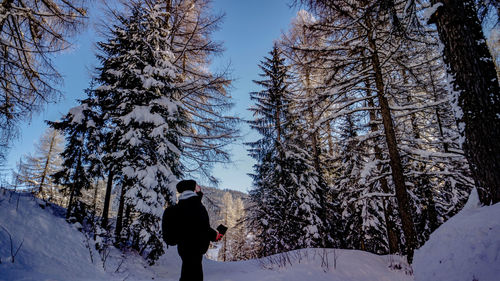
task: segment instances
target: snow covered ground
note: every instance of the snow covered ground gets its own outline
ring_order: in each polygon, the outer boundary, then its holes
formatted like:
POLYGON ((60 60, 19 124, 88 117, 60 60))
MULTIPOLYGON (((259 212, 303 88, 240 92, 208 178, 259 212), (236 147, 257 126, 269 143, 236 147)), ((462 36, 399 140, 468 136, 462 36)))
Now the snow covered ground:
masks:
POLYGON ((430 237, 429 241, 416 252, 413 266, 415 271, 415 281, 435 280, 462 281, 500 281, 500 202, 492 206, 479 207, 479 202, 476 189, 473 191, 465 207, 460 212, 438 228, 430 237))
MULTIPOLYGON (((95 251, 91 254, 86 245, 92 241, 86 239, 84 234, 78 231, 78 225, 70 225, 62 217, 62 210, 48 207, 42 210, 38 201, 29 195, 14 194, 0 190, 0 280, 151 280, 178 280, 180 272, 180 260, 177 255, 175 247, 169 248, 156 264, 150 267, 134 252, 124 254, 112 248, 104 264, 95 251), (12 264, 11 259, 11 240, 8 233, 12 236, 13 253, 22 244, 12 264)), ((410 281, 414 279, 411 268, 404 263, 399 256, 379 256, 366 252, 350 250, 318 249, 307 249, 276 256, 268 259, 234 262, 220 262, 204 259, 205 280, 230 281, 262 280, 311 281, 341 280, 346 281, 363 280, 410 281)), ((490 207, 469 209, 462 212, 436 231, 429 242, 417 252, 415 260, 416 280, 472 280, 471 275, 480 281, 497 280, 492 276, 500 276, 499 258, 500 248, 500 204, 490 207), (457 231, 464 234, 455 235, 457 231)))
MULTIPOLYGON (((79 225, 70 225, 61 216, 61 210, 50 208, 41 209, 39 201, 28 195, 14 194, 0 190, 0 225, 6 229, 0 229, 0 280, 144 280, 178 280, 180 272, 180 260, 174 247, 169 248, 166 254, 151 268, 135 253, 123 254, 113 248, 104 264, 95 251, 91 260, 90 251, 86 246, 88 239, 77 229, 79 225), (13 263, 11 262, 10 239, 7 231, 11 234, 14 250, 23 243, 13 263)), ((231 281, 242 280, 284 280, 289 281, 318 280, 413 280, 412 276, 405 274, 405 270, 389 269, 390 264, 404 264, 398 256, 379 256, 360 251, 324 249, 310 249, 297 251, 267 259, 236 262, 218 262, 206 259, 204 261, 205 280, 231 281)))

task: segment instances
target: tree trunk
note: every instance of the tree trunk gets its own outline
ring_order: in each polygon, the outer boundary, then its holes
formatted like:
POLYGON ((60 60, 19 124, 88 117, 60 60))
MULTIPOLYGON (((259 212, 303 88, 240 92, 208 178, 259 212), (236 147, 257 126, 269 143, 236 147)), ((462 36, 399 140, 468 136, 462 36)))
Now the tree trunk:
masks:
MULTIPOLYGON (((361 220, 361 224, 359 224, 358 231, 359 231, 360 241, 359 249, 363 251, 366 251, 365 236, 365 234, 362 227, 362 218, 361 220)), ((361 214, 358 216, 361 217, 361 214)))
POLYGON ((130 225, 132 218, 132 205, 130 204, 126 204, 124 219, 121 227, 127 229, 127 239, 130 239, 131 233, 130 225))
MULTIPOLYGON (((426 209, 427 218, 431 232, 437 228, 438 224, 438 215, 435 202, 431 184, 430 183, 429 177, 425 172, 426 168, 425 163, 419 162, 416 165, 416 167, 421 174, 418 178, 417 182, 420 186, 424 188, 424 194, 426 202, 425 211, 426 209)), ((413 137, 417 140, 421 138, 420 131, 417 121, 417 116, 415 112, 412 112, 410 115, 413 137)), ((407 75, 405 70, 401 70, 403 78, 403 81, 405 85, 408 83, 407 75)), ((407 94, 407 99, 408 105, 412 103, 411 95, 407 94)), ((417 148, 422 149, 420 143, 417 143, 417 148)))
MULTIPOLYGON (((431 233, 435 230, 436 230, 439 225, 438 222, 438 213, 436 208, 436 204, 434 199, 434 195, 431 188, 426 188, 425 191, 425 195, 427 203, 427 214, 429 222, 429 228, 431 233)), ((427 185, 429 185, 428 182, 427 185)))
MULTIPOLYGON (((442 144, 443 144, 443 149, 445 153, 449 153, 449 146, 445 139, 444 135, 443 126, 441 119, 441 115, 439 111, 439 106, 437 105, 436 104, 435 109, 436 118, 438 125, 438 127, 442 144)), ((439 100, 438 93, 436 87, 436 81, 435 81, 433 72, 430 66, 429 65, 428 70, 429 78, 431 83, 433 96, 434 98, 434 102, 436 102, 439 100)))
MULTIPOLYGON (((315 128, 316 126, 314 110, 312 102, 309 102, 308 107, 310 123, 310 127, 314 130, 311 135, 311 142, 313 150, 313 163, 317 173, 321 176, 322 174, 320 170, 320 153, 318 145, 319 136, 318 135, 318 128, 315 128)), ((311 70, 309 66, 305 66, 305 84, 307 97, 312 97, 311 88, 311 80, 310 78, 311 74, 311 70)), ((308 38, 306 34, 306 25, 302 29, 302 36, 305 44, 307 44, 308 38)))
POLYGON ((108 175, 106 190, 104 204, 103 208, 102 221, 101 226, 106 229, 107 229, 108 225, 108 218, 109 212, 110 200, 112 188, 113 179, 114 175, 113 168, 111 167, 109 172, 108 175))
POLYGON ((321 167, 320 162, 320 151, 318 145, 318 128, 314 128, 316 125, 313 106, 309 104, 309 111, 310 117, 311 127, 314 131, 311 135, 311 139, 313 151, 313 161, 314 167, 318 175, 321 177, 322 175, 321 167))
POLYGON ((332 135, 332 131, 330 122, 327 122, 326 126, 328 146, 328 153, 330 157, 333 157, 334 153, 334 144, 332 135))
MULTIPOLYGON (((3 86, 3 90, 5 97, 4 104, 0 104, 0 114, 4 115, 6 120, 5 128, 12 126, 10 121, 14 118, 12 113, 14 105, 10 101, 11 89, 12 89, 10 81, 6 78, 3 86)), ((12 8, 13 0, 4 0, 0 5, 0 10, 1 14, 5 15, 12 8)), ((4 44, 1 55, 4 62, 9 60, 9 54, 7 44, 4 44)), ((0 22, 0 32, 3 32, 3 27, 8 18, 6 15, 0 22)), ((6 71, 6 66, 2 67, 2 71, 1 75, 8 76, 10 71, 6 71)), ((0 146, 8 146, 8 141, 7 139, 6 142, 0 146)))
POLYGON ((74 198, 76 195, 77 186, 79 179, 80 175, 79 174, 81 167, 81 161, 82 153, 80 149, 78 156, 77 167, 76 165, 75 175, 70 191, 70 197, 67 208, 66 219, 68 219, 71 215, 74 202, 74 198))
POLYGON ((39 191, 38 191, 44 201, 45 199, 43 193, 43 187, 46 177, 48 173, 48 169, 51 159, 52 153, 56 135, 55 131, 54 131, 50 140, 49 150, 48 152, 46 161, 44 166, 44 170, 43 170, 41 179, 39 187, 39 191))
POLYGON ((123 226, 124 203, 125 197, 124 198, 125 191, 125 186, 122 182, 120 197, 118 211, 116 223, 115 232, 115 238, 117 242, 121 242, 121 234, 123 226))
MULTIPOLYGON (((283 103, 281 94, 276 94, 275 92, 276 104, 275 102, 276 110, 274 118, 275 116, 275 125, 277 134, 276 139, 276 147, 279 147, 279 153, 280 161, 283 162, 284 160, 284 153, 282 145, 281 136, 282 138, 281 123, 281 108, 283 103)), ((273 62, 280 59, 277 46, 275 45, 272 52, 273 54, 273 62)))
POLYGON ((96 214, 97 214, 97 205, 99 189, 99 179, 96 177, 94 181, 95 185, 94 189, 93 204, 93 213, 96 214))
MULTIPOLYGON (((418 119, 416 114, 414 111, 410 113, 410 117, 412 129, 413 137, 416 139, 420 139, 420 132, 418 126, 418 119)), ((405 70, 401 68, 401 74, 403 78, 403 82, 404 86, 408 85, 408 78, 405 70)), ((412 99, 410 93, 406 93, 406 97, 408 105, 411 105, 412 101, 412 99)), ((418 143, 418 145, 420 149, 420 145, 418 143)))
MULTIPOLYGON (((320 151, 318 141, 319 143, 319 128, 316 128, 316 117, 314 113, 314 109, 312 103, 309 103, 308 107, 310 122, 310 127, 314 130, 311 135, 311 143, 313 150, 313 165, 316 172, 319 178, 319 183, 320 189, 316 191, 318 192, 319 203, 321 207, 319 215, 320 219, 326 225, 330 225, 327 222, 327 212, 326 185, 323 173, 321 169, 320 160, 320 151)), ((306 69, 306 86, 307 96, 310 97, 312 96, 311 90, 310 71, 309 66, 306 69)), ((329 247, 330 240, 323 235, 323 242, 322 240, 323 247, 329 247)))
MULTIPOLYGON (((413 258, 413 252, 417 245, 414 223, 410 213, 411 209, 404 177, 402 164, 400 159, 392 117, 387 99, 384 93, 384 85, 380 61, 378 55, 376 43, 373 37, 372 31, 369 26, 368 27, 368 42, 371 49, 371 61, 373 69, 375 73, 375 79, 377 91, 377 95, 382 117, 387 145, 389 152, 390 164, 392 172, 392 178, 395 186, 395 190, 399 213, 401 218, 402 226, 406 241, 406 246, 408 258, 408 262, 411 263, 413 258)), ((366 24, 371 25, 369 19, 366 24)))
MULTIPOLYGON (((386 200, 386 198, 382 196, 382 201, 383 207, 384 217, 386 225, 386 229, 388 238, 389 254, 394 254, 399 252, 399 240, 398 236, 396 232, 396 224, 392 220, 389 215, 393 213, 391 200, 386 200)), ((376 123, 376 114, 374 109, 369 111, 370 123, 370 128, 373 133, 378 132, 378 127, 376 123)), ((388 194, 391 192, 386 177, 381 177, 380 182, 381 188, 384 193, 388 194)), ((383 160, 382 152, 379 146, 376 144, 374 145, 375 157, 379 162, 383 160)), ((369 107, 374 108, 375 106, 372 98, 367 100, 369 107)), ((383 174, 386 170, 382 168, 381 164, 378 164, 378 168, 383 174)), ((369 84, 371 83, 367 82, 367 88, 370 88, 369 84)), ((367 94, 371 97, 371 92, 367 94)))
POLYGON ((75 183, 72 183, 72 185, 70 193, 70 197, 67 208, 66 218, 67 220, 70 216, 72 211, 73 205, 74 196, 75 190, 75 183))
POLYGON ((499 86, 494 63, 486 43, 473 1, 469 0, 431 0, 432 5, 438 2, 443 3, 430 18, 429 23, 435 23, 441 40, 444 46, 444 60, 449 67, 449 71, 454 78, 453 85, 458 97, 455 100, 459 108, 455 108, 458 126, 461 134, 464 139, 463 147, 466 157, 469 162, 474 180, 479 184, 479 194, 482 204, 500 203, 500 99, 499 86))

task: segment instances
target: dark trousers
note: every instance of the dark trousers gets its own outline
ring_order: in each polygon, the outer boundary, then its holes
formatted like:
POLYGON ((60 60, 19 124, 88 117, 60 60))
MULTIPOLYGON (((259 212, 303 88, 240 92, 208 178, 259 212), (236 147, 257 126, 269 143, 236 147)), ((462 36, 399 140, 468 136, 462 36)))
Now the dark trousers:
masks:
POLYGON ((180 256, 182 260, 181 276, 179 281, 203 281, 202 260, 203 255, 201 254, 185 254, 180 256))

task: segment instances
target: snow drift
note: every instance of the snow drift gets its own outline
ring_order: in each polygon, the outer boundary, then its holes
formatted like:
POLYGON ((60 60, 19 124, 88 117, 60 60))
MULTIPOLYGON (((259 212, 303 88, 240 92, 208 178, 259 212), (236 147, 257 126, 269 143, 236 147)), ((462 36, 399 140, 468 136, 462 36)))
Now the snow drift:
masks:
POLYGON ((415 280, 420 281, 442 280, 451 281, 500 281, 500 203, 491 206, 479 207, 479 202, 476 190, 473 190, 469 199, 463 210, 443 224, 431 235, 429 240, 415 254, 414 264, 415 280))

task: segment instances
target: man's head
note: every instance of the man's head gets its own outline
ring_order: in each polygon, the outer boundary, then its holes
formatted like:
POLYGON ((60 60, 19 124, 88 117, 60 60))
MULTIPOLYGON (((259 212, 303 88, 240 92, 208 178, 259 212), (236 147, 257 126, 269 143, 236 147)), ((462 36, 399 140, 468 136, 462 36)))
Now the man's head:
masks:
POLYGON ((195 191, 195 189, 197 185, 196 181, 192 180, 183 180, 178 183, 177 182, 176 188, 179 193, 181 193, 187 190, 195 191))

